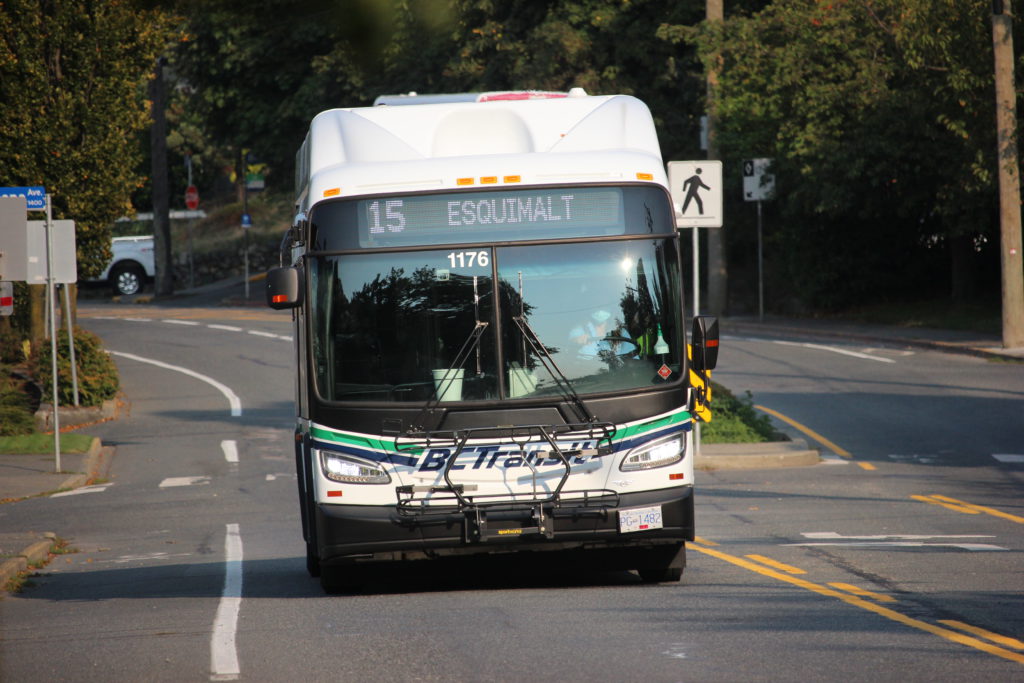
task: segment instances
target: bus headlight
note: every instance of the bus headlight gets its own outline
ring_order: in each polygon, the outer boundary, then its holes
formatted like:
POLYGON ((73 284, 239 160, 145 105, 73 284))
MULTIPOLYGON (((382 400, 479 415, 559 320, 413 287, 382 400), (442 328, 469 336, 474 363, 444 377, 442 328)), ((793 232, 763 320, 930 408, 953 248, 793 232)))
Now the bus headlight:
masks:
POLYGON ((386 484, 391 482, 391 477, 378 463, 326 450, 318 450, 323 475, 333 481, 346 483, 367 484, 386 484))
POLYGON ((684 458, 684 436, 678 435, 671 437, 651 442, 635 448, 629 451, 620 464, 619 469, 624 472, 646 470, 668 466, 677 463, 684 458))

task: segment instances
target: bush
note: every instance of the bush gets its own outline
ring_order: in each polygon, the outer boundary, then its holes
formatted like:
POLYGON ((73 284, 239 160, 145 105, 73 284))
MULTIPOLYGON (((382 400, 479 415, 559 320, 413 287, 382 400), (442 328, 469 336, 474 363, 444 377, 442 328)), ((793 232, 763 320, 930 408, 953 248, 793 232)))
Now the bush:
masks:
POLYGON ((24 385, 24 381, 12 376, 7 367, 0 366, 0 436, 13 436, 29 434, 34 432, 34 419, 31 401, 24 385))
POLYGON ((747 390, 745 398, 738 398, 727 389, 712 382, 711 422, 703 424, 701 435, 703 443, 751 443, 786 440, 784 436, 775 430, 768 415, 759 413, 754 407, 751 393, 747 390))
MULTIPOLYGON (((119 376, 116 366, 102 347, 100 339, 95 335, 80 328, 74 328, 75 348, 80 404, 85 407, 99 406, 106 400, 114 398, 119 388, 119 376)), ((62 329, 58 334, 57 350, 58 354, 58 399, 61 405, 72 405, 74 400, 70 363, 68 357, 68 340, 66 330, 62 329)), ((51 344, 45 343, 38 351, 35 365, 36 369, 35 375, 44 389, 44 395, 52 396, 51 381, 51 344)))

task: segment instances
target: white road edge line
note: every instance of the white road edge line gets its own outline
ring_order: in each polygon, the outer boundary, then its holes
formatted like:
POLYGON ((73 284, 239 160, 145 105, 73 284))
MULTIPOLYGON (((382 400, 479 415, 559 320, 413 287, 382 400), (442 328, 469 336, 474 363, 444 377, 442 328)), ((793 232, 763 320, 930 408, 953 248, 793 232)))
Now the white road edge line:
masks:
POLYGON ((237 622, 241 604, 243 580, 242 572, 243 548, 238 523, 226 524, 225 551, 225 578, 222 596, 218 606, 211 638, 211 680, 235 680, 240 676, 240 670, 236 645, 237 622))
POLYGON ((217 389, 226 397, 230 405, 232 417, 239 417, 242 413, 240 398, 227 386, 207 376, 186 368, 174 365, 124 352, 114 351, 108 352, 113 355, 171 370, 177 371, 205 382, 217 389))
POLYGON ((238 463, 239 459, 237 447, 237 442, 234 440, 221 440, 221 446, 226 462, 231 463, 238 463))
POLYGON ((783 341, 774 339, 773 343, 781 345, 795 346, 832 352, 853 357, 887 363, 896 363, 892 359, 856 352, 829 346, 811 343, 783 341))
POLYGON ((208 324, 207 327, 211 329, 214 329, 226 331, 240 332, 243 328, 235 326, 219 324, 208 324))

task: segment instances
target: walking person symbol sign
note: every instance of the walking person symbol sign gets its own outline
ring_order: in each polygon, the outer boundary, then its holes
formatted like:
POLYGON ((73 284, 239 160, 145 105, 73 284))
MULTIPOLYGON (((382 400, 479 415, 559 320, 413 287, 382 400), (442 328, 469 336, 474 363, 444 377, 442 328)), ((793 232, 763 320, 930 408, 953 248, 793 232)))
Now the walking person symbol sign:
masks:
POLYGON ((670 191, 675 210, 676 227, 680 228, 687 227, 704 227, 709 228, 722 226, 722 177, 721 162, 716 160, 704 160, 700 161, 673 161, 668 163, 670 191))

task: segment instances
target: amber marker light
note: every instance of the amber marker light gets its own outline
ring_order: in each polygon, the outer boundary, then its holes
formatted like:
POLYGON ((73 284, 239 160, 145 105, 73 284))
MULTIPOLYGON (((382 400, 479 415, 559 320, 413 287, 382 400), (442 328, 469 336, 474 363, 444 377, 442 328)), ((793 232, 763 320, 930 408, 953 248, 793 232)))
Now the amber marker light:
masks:
POLYGON ((503 177, 503 181, 506 183, 517 183, 521 182, 521 176, 517 175, 508 175, 503 177))
POLYGON ((654 178, 653 174, 647 173, 637 173, 636 176, 638 180, 652 181, 654 178))
POLYGON ((331 197, 340 195, 341 191, 341 188, 333 188, 324 191, 323 194, 324 197, 331 197))
POLYGON ((488 176, 486 177, 481 177, 480 180, 481 184, 497 184, 498 180, 497 176, 488 176))
POLYGON ((460 186, 464 186, 473 185, 475 182, 474 178, 458 178, 456 182, 460 186))

